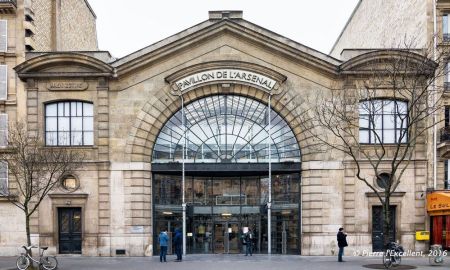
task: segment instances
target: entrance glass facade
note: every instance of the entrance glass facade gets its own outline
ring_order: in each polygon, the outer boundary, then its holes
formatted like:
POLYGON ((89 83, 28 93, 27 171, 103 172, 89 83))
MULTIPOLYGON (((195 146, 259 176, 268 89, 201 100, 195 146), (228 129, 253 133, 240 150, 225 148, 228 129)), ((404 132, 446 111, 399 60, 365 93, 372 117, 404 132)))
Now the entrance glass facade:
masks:
MULTIPOLYGON (((268 249, 268 213, 269 193, 271 189, 271 253, 288 254, 300 254, 301 228, 300 195, 300 152, 296 138, 285 121, 274 111, 270 112, 272 125, 269 132, 268 107, 258 101, 245 97, 220 95, 203 98, 187 105, 184 113, 178 112, 168 121, 159 134, 153 153, 153 184, 154 250, 156 255, 159 251, 157 237, 161 229, 168 229, 170 239, 177 228, 181 230, 183 222, 183 203, 186 203, 186 253, 241 253, 244 247, 240 240, 242 234, 250 228, 254 235, 254 252, 266 253, 268 249), (182 173, 183 149, 185 149, 184 174, 182 173), (269 179, 269 157, 272 164, 271 179, 269 179), (181 121, 184 114, 186 121, 181 121)), ((174 252, 173 247, 169 246, 169 253, 174 252)))

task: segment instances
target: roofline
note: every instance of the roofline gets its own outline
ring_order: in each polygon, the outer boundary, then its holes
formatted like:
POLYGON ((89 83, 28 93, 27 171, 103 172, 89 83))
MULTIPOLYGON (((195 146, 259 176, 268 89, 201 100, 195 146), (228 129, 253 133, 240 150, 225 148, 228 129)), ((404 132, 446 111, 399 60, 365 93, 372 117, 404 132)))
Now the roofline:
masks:
POLYGON ((97 18, 97 17, 93 9, 89 3, 88 0, 84 0, 85 3, 89 9, 91 13, 94 17, 96 20, 97 18))
POLYGON ((353 11, 346 23, 344 27, 340 33, 338 37, 334 43, 329 53, 331 55, 336 46, 340 40, 345 31, 356 13, 360 6, 363 0, 359 0, 359 1, 353 11))

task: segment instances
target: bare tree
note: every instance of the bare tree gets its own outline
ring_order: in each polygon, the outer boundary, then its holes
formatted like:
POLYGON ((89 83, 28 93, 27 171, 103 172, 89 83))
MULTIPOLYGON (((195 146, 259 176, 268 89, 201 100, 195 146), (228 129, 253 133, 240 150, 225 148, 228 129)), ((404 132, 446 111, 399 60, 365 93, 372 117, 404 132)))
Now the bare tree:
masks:
POLYGON ((373 192, 381 203, 384 215, 383 230, 383 240, 385 248, 390 241, 390 207, 391 197, 401 183, 405 173, 414 157, 418 147, 426 148, 428 135, 433 127, 439 123, 434 116, 441 111, 442 77, 446 75, 446 60, 449 54, 443 51, 436 52, 425 50, 416 50, 403 45, 404 49, 378 51, 378 58, 373 60, 364 67, 342 72, 346 82, 350 82, 309 99, 310 109, 301 116, 301 120, 305 134, 316 142, 316 148, 322 151, 330 150, 342 153, 347 161, 354 166, 357 179, 367 185, 373 192), (374 175, 376 180, 374 185, 374 175))
POLYGON ((16 123, 10 125, 8 137, 8 149, 0 153, 0 160, 6 162, 9 171, 9 175, 13 177, 10 181, 11 185, 10 192, 5 195, 9 201, 23 211, 25 218, 27 245, 31 246, 30 231, 30 219, 46 196, 56 187, 63 176, 71 174, 82 165, 83 155, 76 151, 62 147, 46 147, 43 143, 40 136, 29 136, 23 123, 16 123))

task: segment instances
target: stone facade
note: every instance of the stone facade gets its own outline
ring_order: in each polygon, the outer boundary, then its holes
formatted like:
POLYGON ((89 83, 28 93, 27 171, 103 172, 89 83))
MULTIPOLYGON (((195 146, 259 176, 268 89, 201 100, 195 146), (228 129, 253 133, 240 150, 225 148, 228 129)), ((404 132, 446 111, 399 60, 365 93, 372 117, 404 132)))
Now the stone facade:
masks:
POLYGON ((337 58, 341 58, 341 54, 344 49, 364 49, 393 48, 402 47, 404 43, 411 43, 414 48, 424 48, 428 43, 427 28, 432 18, 432 11, 431 6, 432 1, 426 0, 398 1, 394 0, 360 0, 358 4, 338 38, 331 51, 330 55, 337 58))
MULTIPOLYGON (((313 139, 306 137, 301 127, 300 115, 309 109, 303 98, 318 92, 326 93, 337 85, 345 85, 350 93, 365 77, 340 74, 349 66, 356 72, 361 70, 351 65, 351 60, 344 62, 311 50, 295 42, 243 20, 240 12, 224 13, 212 13, 210 19, 176 35, 114 62, 109 61, 106 53, 28 53, 28 60, 15 69, 25 85, 27 124, 30 132, 44 133, 44 103, 58 100, 83 100, 94 104, 94 145, 80 148, 86 153, 86 166, 75 175, 80 182, 80 189, 69 194, 57 189, 44 201, 33 221, 33 232, 40 244, 50 246, 52 252, 59 252, 57 209, 68 205, 82 208, 83 232, 82 253, 86 255, 115 256, 117 250, 124 250, 128 256, 152 255, 154 248, 153 234, 158 228, 153 228, 152 177, 152 151, 159 132, 168 119, 181 108, 181 99, 173 93, 170 78, 176 75, 213 68, 226 62, 236 68, 257 69, 266 74, 281 74, 287 78, 280 85, 279 94, 272 96, 271 107, 289 123, 301 149, 301 191, 302 195, 301 208, 301 246, 303 255, 330 255, 336 252, 336 230, 343 225, 349 233, 349 252, 358 249, 371 250, 371 207, 379 204, 366 186, 355 178, 355 169, 351 162, 347 162, 342 154, 331 151, 323 153, 312 150, 313 139), (73 89, 53 90, 48 85, 53 82, 81 82, 89 85, 82 91, 73 89)), ((422 143, 418 145, 414 158, 393 201, 397 208, 397 237, 408 250, 425 250, 424 244, 414 240, 414 231, 426 229, 426 213, 422 194, 428 185, 426 146, 422 143)), ((224 83, 209 83, 195 88, 183 95, 186 104, 199 98, 221 93, 242 95, 266 103, 269 94, 256 86, 231 81, 224 83)), ((373 52, 365 58, 357 58, 362 69, 378 52, 373 52)), ((364 173, 370 175, 369 167, 364 167, 364 173)), ((2 253, 9 254, 6 248, 2 253)))
POLYGON ((32 0, 32 9, 35 15, 36 34, 34 38, 36 43, 35 51, 93 51, 98 50, 96 27, 96 16, 89 4, 86 0, 32 0))

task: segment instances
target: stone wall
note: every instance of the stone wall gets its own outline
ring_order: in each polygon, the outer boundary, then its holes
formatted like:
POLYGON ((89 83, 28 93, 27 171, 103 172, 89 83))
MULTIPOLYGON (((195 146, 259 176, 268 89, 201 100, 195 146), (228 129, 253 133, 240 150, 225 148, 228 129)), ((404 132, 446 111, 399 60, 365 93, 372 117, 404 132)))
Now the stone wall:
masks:
POLYGON ((93 51, 98 49, 97 44, 96 21, 96 17, 86 0, 34 0, 32 6, 35 16, 36 33, 34 37, 36 45, 35 51, 50 51, 54 50, 63 51, 93 51))
POLYGON ((88 0, 61 0, 61 3, 59 15, 58 30, 59 34, 58 41, 58 50, 63 51, 94 51, 98 49, 97 43, 96 22, 96 18, 87 1, 88 0))
POLYGON ((429 0, 411 0, 407 1, 389 0, 361 0, 358 5, 349 21, 330 53, 334 57, 339 58, 343 49, 392 48, 398 47, 405 41, 414 43, 414 47, 424 47, 427 42, 427 34, 426 30, 428 21, 427 12, 429 0))

